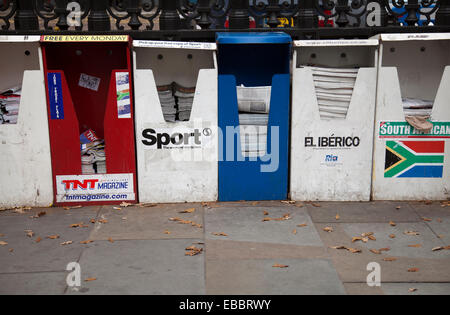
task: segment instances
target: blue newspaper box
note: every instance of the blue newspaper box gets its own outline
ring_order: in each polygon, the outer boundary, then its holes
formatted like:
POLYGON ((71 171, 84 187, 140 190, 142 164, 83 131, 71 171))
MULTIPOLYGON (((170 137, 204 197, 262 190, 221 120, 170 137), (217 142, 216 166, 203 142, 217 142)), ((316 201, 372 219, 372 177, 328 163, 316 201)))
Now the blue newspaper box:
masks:
POLYGON ((290 71, 291 37, 284 33, 276 32, 274 33, 218 33, 216 38, 218 46, 218 94, 219 98, 218 113, 219 137, 219 201, 254 200, 282 200, 287 198, 288 172, 288 159, 290 96, 290 71))

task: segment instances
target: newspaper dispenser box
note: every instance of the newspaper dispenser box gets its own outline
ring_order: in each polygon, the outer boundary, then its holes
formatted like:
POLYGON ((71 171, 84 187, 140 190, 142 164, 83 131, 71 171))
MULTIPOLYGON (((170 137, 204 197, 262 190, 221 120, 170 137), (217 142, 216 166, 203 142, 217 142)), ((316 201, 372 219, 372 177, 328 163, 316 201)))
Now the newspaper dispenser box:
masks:
POLYGON ((374 200, 401 200, 446 199, 450 197, 450 82, 450 34, 446 33, 421 34, 383 34, 376 37, 380 39, 380 55, 377 93, 373 185, 372 190, 374 200))
POLYGON ((42 55, 38 36, 0 36, 0 97, 0 157, 2 168, 1 174, 0 207, 33 206, 45 207, 52 205, 53 195, 50 150, 43 70, 42 61, 42 55))
POLYGON ((148 41, 134 41, 134 72, 136 99, 136 107, 135 116, 139 198, 140 202, 196 202, 217 200, 218 183, 217 166, 218 145, 217 130, 217 76, 216 43, 148 41))
POLYGON ((378 40, 304 40, 294 42, 292 102, 291 156, 290 165, 290 193, 293 200, 361 201, 370 199, 374 120, 376 85, 376 75, 378 40))
POLYGON ((217 33, 219 84, 219 108, 218 112, 219 126, 222 135, 219 139, 219 201, 254 200, 282 200, 287 198, 290 88, 290 73, 291 37, 281 31, 271 33, 217 33))
POLYGON ((136 201, 136 181, 135 148, 131 72, 130 42, 128 36, 102 35, 88 36, 59 36, 43 36, 42 40, 47 96, 55 204, 59 205, 70 204, 113 204, 136 201))

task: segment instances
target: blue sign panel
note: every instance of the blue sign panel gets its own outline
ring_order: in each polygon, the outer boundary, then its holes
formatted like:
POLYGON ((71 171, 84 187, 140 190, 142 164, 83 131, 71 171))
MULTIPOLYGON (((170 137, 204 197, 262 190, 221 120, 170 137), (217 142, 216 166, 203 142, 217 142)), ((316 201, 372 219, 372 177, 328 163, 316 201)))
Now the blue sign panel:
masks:
POLYGON ((49 97, 50 112, 52 120, 60 119, 64 119, 64 115, 63 98, 62 92, 61 73, 48 73, 47 77, 49 97))

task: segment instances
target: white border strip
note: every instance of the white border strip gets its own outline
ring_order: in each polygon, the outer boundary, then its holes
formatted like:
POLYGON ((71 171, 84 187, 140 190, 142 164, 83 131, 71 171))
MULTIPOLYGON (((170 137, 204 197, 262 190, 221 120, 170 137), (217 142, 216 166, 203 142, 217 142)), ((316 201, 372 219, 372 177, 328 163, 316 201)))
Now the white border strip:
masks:
POLYGON ((380 45, 378 39, 370 39, 366 40, 302 40, 294 41, 294 47, 317 47, 338 46, 376 46, 380 45))
POLYGON ((216 50, 217 48, 216 43, 194 42, 190 42, 168 41, 156 41, 140 40, 136 40, 132 42, 134 47, 151 48, 165 48, 186 49, 209 50, 216 50))
POLYGON ((450 33, 404 33, 400 34, 383 34, 374 36, 382 41, 402 41, 425 40, 450 40, 450 33))
POLYGON ((15 36, 0 36, 0 42, 40 42, 40 36, 19 36, 13 35, 15 36))

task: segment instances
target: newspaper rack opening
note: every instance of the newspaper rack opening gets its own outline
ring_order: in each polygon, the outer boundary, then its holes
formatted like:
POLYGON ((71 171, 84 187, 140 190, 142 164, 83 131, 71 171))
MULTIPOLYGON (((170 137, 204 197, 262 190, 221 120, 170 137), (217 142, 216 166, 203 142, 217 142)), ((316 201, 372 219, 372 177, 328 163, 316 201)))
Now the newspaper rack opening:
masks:
POLYGON ((3 184, 0 190, 0 207, 36 206, 44 207, 52 205, 53 195, 51 173, 50 150, 48 127, 46 112, 45 89, 43 78, 42 54, 39 42, 39 36, 1 36, 0 41, 0 99, 0 153, 3 170, 0 175, 3 184))
POLYGON ((377 54, 378 40, 306 40, 294 42, 292 97, 292 115, 290 177, 290 193, 293 200, 361 201, 370 199, 374 116, 375 104, 377 54))
POLYGON ((47 92, 48 114, 55 200, 56 205, 74 204, 117 204, 124 201, 136 203, 136 176, 131 67, 129 36, 107 36, 43 36, 41 40, 43 51, 47 92))
POLYGON ((217 156, 218 151, 217 112, 217 78, 216 45, 212 43, 145 41, 134 41, 134 67, 136 99, 136 139, 138 174, 138 188, 140 202, 196 202, 217 200, 218 182, 217 156))
POLYGON ((217 33, 219 84, 219 125, 222 135, 219 145, 219 201, 254 200, 278 200, 287 198, 289 125, 290 61, 291 37, 284 33, 276 32, 272 33, 217 33))
POLYGON ((374 200, 418 200, 429 199, 440 200, 449 198, 450 188, 450 109, 449 103, 450 95, 450 34, 435 33, 431 34, 419 33, 421 34, 384 34, 377 36, 380 40, 380 55, 377 93, 373 182, 372 191, 374 200))

